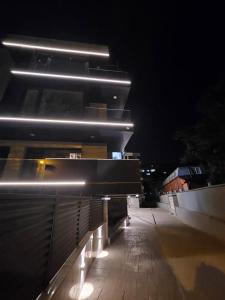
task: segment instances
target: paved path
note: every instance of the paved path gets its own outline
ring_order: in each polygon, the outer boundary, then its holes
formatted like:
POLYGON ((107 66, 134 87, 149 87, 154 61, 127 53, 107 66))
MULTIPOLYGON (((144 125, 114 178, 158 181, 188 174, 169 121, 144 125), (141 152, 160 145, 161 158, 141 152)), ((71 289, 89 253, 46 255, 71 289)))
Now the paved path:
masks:
POLYGON ((93 287, 93 293, 85 299, 92 300, 163 300, 171 299, 172 300, 180 299, 195 300, 225 300, 225 246, 217 240, 183 224, 164 210, 158 208, 156 209, 138 209, 130 211, 131 219, 131 225, 122 232, 106 250, 108 251, 108 256, 96 259, 93 264, 87 276, 86 282, 93 287))

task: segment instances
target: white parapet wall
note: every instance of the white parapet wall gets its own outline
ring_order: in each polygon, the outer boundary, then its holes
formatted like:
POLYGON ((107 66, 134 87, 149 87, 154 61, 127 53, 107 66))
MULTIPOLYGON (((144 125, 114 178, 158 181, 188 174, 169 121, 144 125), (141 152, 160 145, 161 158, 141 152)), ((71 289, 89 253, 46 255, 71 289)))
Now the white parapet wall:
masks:
POLYGON ((172 212, 184 223, 195 228, 203 231, 206 233, 214 236, 225 242, 225 184, 207 187, 206 187, 185 192, 176 193, 172 195, 170 194, 160 196, 159 207, 165 208, 172 212), (173 203, 174 205, 174 210, 173 207, 173 203))
POLYGON ((131 208, 140 208, 140 199, 139 195, 137 196, 129 196, 127 197, 127 201, 128 209, 131 208))

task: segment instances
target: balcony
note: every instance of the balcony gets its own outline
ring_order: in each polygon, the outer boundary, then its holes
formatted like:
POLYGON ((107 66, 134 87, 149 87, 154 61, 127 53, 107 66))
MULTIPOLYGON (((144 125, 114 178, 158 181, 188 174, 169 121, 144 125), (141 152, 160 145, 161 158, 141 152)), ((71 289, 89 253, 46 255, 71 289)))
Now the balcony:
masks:
POLYGON ((133 125, 130 121, 130 110, 111 109, 92 107, 82 107, 76 111, 76 106, 71 107, 64 104, 60 105, 52 106, 48 109, 44 109, 37 114, 32 113, 28 114, 24 111, 22 115, 14 114, 9 115, 5 113, 0 116, 0 140, 9 139, 9 135, 12 140, 28 140, 43 141, 45 140, 52 141, 94 143, 104 143, 108 145, 108 151, 122 151, 133 133, 132 129, 133 125), (75 118, 73 115, 73 110, 75 113, 75 118))
POLYGON ((105 77, 105 76, 115 78, 127 80, 129 80, 129 77, 127 72, 121 71, 116 69, 115 66, 108 66, 110 67, 105 66, 104 68, 97 67, 93 68, 89 68, 89 74, 94 76, 105 77))
MULTIPOLYGON (((5 159, 0 160, 1 179, 0 183, 5 181, 14 182, 76 182, 84 181, 86 185, 58 185, 54 185, 54 188, 64 191, 70 190, 87 195, 115 195, 137 194, 141 193, 141 185, 139 167, 139 160, 134 159, 128 160, 95 159, 47 159, 27 159, 23 160, 17 159, 5 159)), ((18 187, 16 184, 11 186, 6 186, 6 188, 18 187)), ((46 189, 46 186, 40 188, 46 189)), ((48 185, 47 188, 51 188, 48 185)))
POLYGON ((109 109, 102 107, 96 107, 86 106, 84 110, 84 118, 90 120, 102 120, 112 122, 118 122, 118 121, 126 123, 130 123, 131 121, 131 112, 130 110, 118 109, 109 109))

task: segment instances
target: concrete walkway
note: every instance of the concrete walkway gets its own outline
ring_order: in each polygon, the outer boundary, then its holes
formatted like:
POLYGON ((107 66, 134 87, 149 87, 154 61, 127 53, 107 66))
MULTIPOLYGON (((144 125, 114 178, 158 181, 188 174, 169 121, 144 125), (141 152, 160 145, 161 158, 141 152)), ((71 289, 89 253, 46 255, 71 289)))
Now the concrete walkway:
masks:
POLYGON ((90 270, 86 279, 86 286, 91 287, 92 292, 89 297, 83 293, 81 299, 98 300, 165 300, 169 299, 174 300, 178 299, 197 300, 225 300, 225 246, 217 240, 183 224, 164 210, 158 208, 156 209, 136 209, 128 213, 131 215, 131 225, 120 234, 106 250, 101 257, 95 260, 90 270))

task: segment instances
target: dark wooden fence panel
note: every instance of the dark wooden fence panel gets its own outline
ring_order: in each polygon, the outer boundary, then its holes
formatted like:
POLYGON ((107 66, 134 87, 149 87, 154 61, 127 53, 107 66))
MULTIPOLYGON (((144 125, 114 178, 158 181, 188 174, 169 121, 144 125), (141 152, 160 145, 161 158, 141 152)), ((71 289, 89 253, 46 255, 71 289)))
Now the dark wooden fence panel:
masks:
POLYGON ((6 299, 30 300, 35 299, 63 264, 87 232, 96 228, 103 223, 103 204, 102 200, 92 197, 82 197, 75 195, 50 195, 37 193, 29 194, 20 192, 16 193, 0 193, 0 299, 8 300, 6 299))

